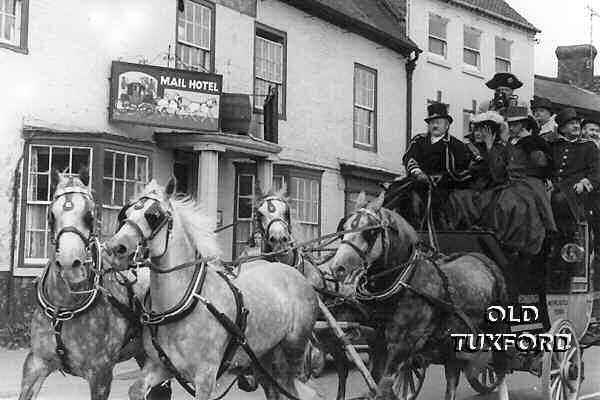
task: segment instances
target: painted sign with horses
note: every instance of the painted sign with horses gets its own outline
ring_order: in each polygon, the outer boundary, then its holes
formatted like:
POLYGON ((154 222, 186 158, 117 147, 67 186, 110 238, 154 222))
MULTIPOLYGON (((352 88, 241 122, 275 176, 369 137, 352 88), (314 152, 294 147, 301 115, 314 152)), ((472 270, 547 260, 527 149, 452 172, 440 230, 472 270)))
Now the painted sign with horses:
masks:
POLYGON ((219 110, 222 87, 222 76, 200 72, 121 62, 112 62, 109 116, 110 121, 134 124, 202 131, 218 131, 220 127, 219 122, 219 110))

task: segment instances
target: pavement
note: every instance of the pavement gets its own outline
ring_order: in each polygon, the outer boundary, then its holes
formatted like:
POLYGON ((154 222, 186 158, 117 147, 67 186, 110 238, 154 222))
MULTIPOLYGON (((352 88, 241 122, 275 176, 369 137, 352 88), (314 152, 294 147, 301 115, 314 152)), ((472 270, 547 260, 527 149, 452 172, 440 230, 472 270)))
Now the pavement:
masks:
MULTIPOLYGON (((65 377, 57 371, 47 378, 40 393, 39 400, 80 400, 90 398, 87 382, 80 378, 69 376, 65 377)), ((18 399, 22 366, 28 350, 0 350, 0 399, 18 399)), ((586 379, 582 384, 579 394, 579 400, 600 400, 600 348, 591 348, 584 353, 586 379)), ((543 400, 541 394, 540 379, 528 373, 517 372, 510 375, 507 382, 511 400, 543 400)), ((114 372, 116 376, 109 399, 114 400, 128 400, 127 392, 138 373, 137 365, 132 361, 118 364, 114 372)), ((443 398, 446 384, 442 366, 433 365, 428 368, 424 385, 418 397, 419 400, 438 400, 443 398)), ((307 384, 317 392, 322 399, 334 399, 337 389, 337 376, 334 371, 328 370, 321 378, 310 380, 307 384)), ((485 396, 479 395, 471 389, 463 376, 459 384, 457 400, 497 400, 497 393, 485 396)), ((348 399, 364 394, 367 387, 358 371, 352 371, 348 381, 348 399)), ((260 389, 252 393, 247 393, 235 388, 224 399, 229 400, 247 399, 251 400, 264 399, 264 393, 260 389)), ((173 382, 173 400, 192 398, 177 383, 173 382)), ((234 377, 224 376, 218 384, 214 397, 221 393, 234 377)))

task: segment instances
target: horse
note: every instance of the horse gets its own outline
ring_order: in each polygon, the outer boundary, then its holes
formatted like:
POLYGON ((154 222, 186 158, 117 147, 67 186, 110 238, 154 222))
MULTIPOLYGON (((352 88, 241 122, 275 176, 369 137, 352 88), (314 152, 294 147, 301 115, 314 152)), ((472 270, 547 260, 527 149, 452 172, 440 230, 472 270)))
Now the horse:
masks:
MULTIPOLYGON (((324 301, 338 320, 356 322, 367 326, 369 316, 361 305, 352 298, 340 293, 339 284, 331 277, 327 261, 317 266, 314 258, 299 249, 289 251, 295 243, 292 234, 292 227, 291 212, 288 199, 286 197, 286 186, 278 190, 270 189, 266 195, 259 189, 255 190, 254 198, 256 206, 254 211, 256 228, 261 239, 260 247, 262 253, 279 253, 271 257, 285 264, 292 266, 301 272, 316 290, 321 294, 324 301)), ((316 335, 318 340, 323 346, 325 352, 332 355, 338 378, 337 400, 344 400, 346 392, 346 384, 350 365, 344 350, 343 344, 339 339, 329 332, 320 332, 316 335)), ((357 330, 354 335, 362 335, 357 330)))
MULTIPOLYGON (((454 344, 447 333, 465 333, 482 325, 485 311, 489 306, 506 302, 506 285, 499 267, 483 254, 470 253, 446 260, 438 260, 419 251, 420 237, 408 222, 397 213, 382 207, 383 195, 369 203, 365 202, 365 194, 360 193, 354 213, 344 223, 344 229, 366 229, 346 234, 330 264, 332 274, 342 281, 351 276, 357 286, 357 291, 384 328, 385 357, 380 358, 373 367, 374 374, 382 376, 379 386, 379 399, 406 398, 399 392, 408 389, 396 380, 401 375, 401 369, 424 353, 428 359, 444 365, 447 381, 445 400, 455 400, 461 369, 474 366, 468 361, 479 362, 478 367, 488 365, 490 352, 471 357, 454 353, 454 344), (452 309, 444 308, 436 298, 452 305, 452 309), (467 318, 460 318, 460 309, 467 318), (485 356, 483 365, 480 356, 485 356)), ((497 372, 501 379, 500 388, 501 395, 506 391, 501 370, 497 372)))
POLYGON ((311 390, 296 379, 301 375, 305 351, 315 324, 318 307, 318 299, 312 287, 299 272, 283 264, 261 260, 246 263, 236 277, 216 268, 206 264, 221 254, 214 232, 215 218, 202 211, 194 199, 175 193, 176 181, 173 177, 164 188, 152 180, 143 192, 121 211, 119 231, 104 245, 114 268, 124 270, 137 260, 150 266, 150 291, 141 316, 148 328, 144 332, 144 345, 150 357, 139 378, 129 389, 130 400, 143 400, 148 388, 157 383, 174 377, 199 399, 210 399, 219 376, 228 371, 238 373, 250 366, 259 370, 257 378, 268 399, 278 399, 280 391, 297 398, 299 390, 304 393, 311 390))
MULTIPOLYGON (((37 284, 37 296, 39 307, 35 310, 31 323, 31 348, 24 362, 19 400, 36 399, 44 381, 49 374, 57 370, 81 377, 88 381, 92 400, 104 400, 108 398, 112 382, 114 364, 134 357, 140 366, 145 362, 146 355, 143 350, 137 319, 132 310, 133 289, 137 293, 145 291, 143 282, 135 284, 131 278, 119 273, 104 273, 94 226, 96 222, 95 205, 89 185, 88 169, 82 168, 77 177, 66 178, 53 168, 51 175, 51 187, 54 193, 49 209, 50 235, 55 249, 37 284)), ((170 399, 170 387, 158 387, 152 390, 152 399, 170 399)))

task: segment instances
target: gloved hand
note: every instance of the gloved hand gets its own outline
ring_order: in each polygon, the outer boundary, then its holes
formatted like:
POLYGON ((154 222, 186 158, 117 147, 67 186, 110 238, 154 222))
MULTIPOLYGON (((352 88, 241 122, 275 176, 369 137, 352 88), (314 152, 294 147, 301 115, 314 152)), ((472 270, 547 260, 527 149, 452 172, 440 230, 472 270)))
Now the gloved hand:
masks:
POLYGON ((593 188, 590 182, 587 178, 583 178, 580 182, 576 183, 573 188, 576 194, 581 194, 584 192, 590 192, 594 189, 593 188))
POLYGON ((414 174, 415 179, 420 182, 425 183, 429 183, 430 181, 429 177, 424 172, 420 171, 419 171, 414 174))

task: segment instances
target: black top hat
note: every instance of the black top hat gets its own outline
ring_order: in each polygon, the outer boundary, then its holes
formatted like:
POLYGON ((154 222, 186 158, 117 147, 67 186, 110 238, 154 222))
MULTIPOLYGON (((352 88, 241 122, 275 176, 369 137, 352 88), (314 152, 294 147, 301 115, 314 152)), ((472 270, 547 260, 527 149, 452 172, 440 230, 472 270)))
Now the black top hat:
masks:
POLYGON ((542 108, 547 110, 551 112, 552 110, 552 103, 550 99, 542 97, 534 97, 534 99, 530 101, 531 110, 533 111, 536 109, 542 108))
POLYGON ((588 123, 593 123, 599 126, 600 128, 600 112, 596 111, 593 111, 589 116, 584 118, 581 122, 581 126, 582 128, 588 123))
POLYGON ((428 117, 424 119, 426 123, 437 118, 445 118, 451 123, 453 122, 453 118, 448 114, 448 105, 441 103, 433 103, 427 107, 428 113, 428 117))
POLYGON ((513 89, 519 89, 524 84, 516 78, 516 76, 510 73, 502 73, 496 73, 490 81, 486 82, 486 86, 491 89, 496 89, 499 87, 507 87, 513 89))
POLYGON ((556 122, 558 127, 564 126, 567 123, 573 120, 579 119, 576 113, 576 111, 572 108, 566 108, 557 114, 555 118, 555 122, 556 122))

